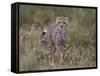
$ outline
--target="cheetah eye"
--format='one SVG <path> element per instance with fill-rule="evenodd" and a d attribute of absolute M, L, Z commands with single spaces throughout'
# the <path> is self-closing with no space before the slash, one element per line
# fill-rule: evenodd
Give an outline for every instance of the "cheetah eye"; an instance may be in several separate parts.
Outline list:
<path fill-rule="evenodd" d="M 57 22 L 60 24 L 62 22 Z"/>
<path fill-rule="evenodd" d="M 64 22 L 63 22 L 64 24 L 66 23 Z"/>

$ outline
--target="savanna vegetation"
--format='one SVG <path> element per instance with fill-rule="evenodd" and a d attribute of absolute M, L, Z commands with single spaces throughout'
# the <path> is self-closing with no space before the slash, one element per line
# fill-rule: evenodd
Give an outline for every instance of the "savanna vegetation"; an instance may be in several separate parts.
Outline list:
<path fill-rule="evenodd" d="M 95 67 L 96 65 L 96 9 L 92 8 L 85 8 L 67 7 L 61 7 L 45 6 L 27 5 L 20 5 L 19 12 L 19 25 L 20 23 L 19 30 L 19 68 L 20 66 L 19 70 L 22 71 L 40 70 L 53 69 L 71 68 L 78 68 L 91 67 Z M 46 29 L 54 23 L 57 16 L 60 16 L 69 17 L 69 23 L 68 27 L 69 33 L 69 39 L 68 46 L 65 51 L 65 58 L 64 60 L 65 64 L 63 65 L 56 64 L 58 63 L 57 57 L 54 56 L 55 62 L 56 65 L 54 66 L 53 67 L 48 65 L 47 61 L 48 53 L 48 49 L 41 44 L 40 41 L 40 35 L 43 30 Z"/>

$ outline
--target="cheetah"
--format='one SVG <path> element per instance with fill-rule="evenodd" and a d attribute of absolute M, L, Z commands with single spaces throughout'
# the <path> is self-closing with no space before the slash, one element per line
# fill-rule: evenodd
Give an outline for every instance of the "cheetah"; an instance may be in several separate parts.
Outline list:
<path fill-rule="evenodd" d="M 59 57 L 59 62 L 60 64 L 64 64 L 64 48 L 66 48 L 66 46 L 68 43 L 68 30 L 69 18 L 67 17 L 56 17 L 55 23 L 50 27 L 46 30 L 43 31 L 41 35 L 41 43 L 44 45 L 48 45 L 48 61 L 49 65 L 54 65 L 54 62 L 52 57 L 54 56 L 51 56 L 55 54 L 53 53 L 59 53 L 60 59 Z"/>

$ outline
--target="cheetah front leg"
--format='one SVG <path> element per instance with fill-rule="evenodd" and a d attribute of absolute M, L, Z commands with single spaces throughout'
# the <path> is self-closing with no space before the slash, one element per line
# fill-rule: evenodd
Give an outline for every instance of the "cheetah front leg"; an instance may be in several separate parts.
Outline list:
<path fill-rule="evenodd" d="M 62 47 L 60 46 L 56 46 L 57 51 L 59 54 L 59 63 L 63 65 L 64 63 L 64 51 Z"/>
<path fill-rule="evenodd" d="M 64 53 L 62 52 L 60 52 L 60 59 L 59 60 L 60 64 L 62 64 L 63 66 L 64 62 Z"/>
<path fill-rule="evenodd" d="M 60 51 L 59 49 L 60 55 L 60 64 L 62 64 L 63 66 L 64 62 L 64 50 L 62 46 L 60 46 Z"/>

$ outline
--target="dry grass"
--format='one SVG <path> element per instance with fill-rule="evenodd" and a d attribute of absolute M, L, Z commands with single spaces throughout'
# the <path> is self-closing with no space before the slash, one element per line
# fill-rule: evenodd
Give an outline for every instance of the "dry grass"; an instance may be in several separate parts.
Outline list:
<path fill-rule="evenodd" d="M 47 61 L 48 53 L 48 49 L 47 51 L 46 47 L 43 47 L 40 42 L 40 35 L 42 31 L 40 28 L 36 28 L 33 26 L 28 26 L 27 24 L 28 28 L 20 27 L 20 39 L 19 37 L 20 41 L 19 40 L 20 44 L 20 48 L 19 46 L 20 52 L 19 50 L 20 56 L 20 71 L 25 71 L 38 70 L 55 69 L 72 68 L 78 68 L 91 67 L 95 67 L 96 65 L 96 47 L 95 40 L 93 40 L 91 34 L 90 35 L 91 30 L 90 29 L 86 29 L 84 32 L 84 29 L 81 28 L 81 30 L 76 30 L 77 28 L 72 29 L 74 28 L 69 27 L 70 31 L 70 41 L 68 46 L 65 51 L 65 58 L 64 63 L 66 64 L 62 65 L 59 65 L 58 63 L 58 59 L 55 55 L 54 57 L 55 63 L 57 65 L 53 66 L 54 67 L 48 65 Z M 95 29 L 94 27 L 92 31 Z"/>
<path fill-rule="evenodd" d="M 67 7 L 58 7 L 44 6 L 26 5 L 20 5 L 19 10 L 19 22 L 20 26 L 19 35 L 19 56 L 20 56 L 19 65 L 20 66 L 19 70 L 22 71 L 41 70 L 51 69 L 74 68 L 94 67 L 96 67 L 96 9 L 92 8 L 85 8 Z M 68 46 L 65 50 L 65 56 L 64 65 L 59 65 L 58 61 L 58 57 L 54 56 L 55 63 L 56 65 L 52 67 L 48 65 L 47 61 L 48 53 L 47 47 L 43 47 L 40 42 L 40 35 L 44 28 L 49 28 L 47 27 L 51 25 L 50 24 L 54 23 L 57 16 L 60 16 L 69 17 L 69 24 L 68 28 L 69 32 L 69 41 Z"/>

